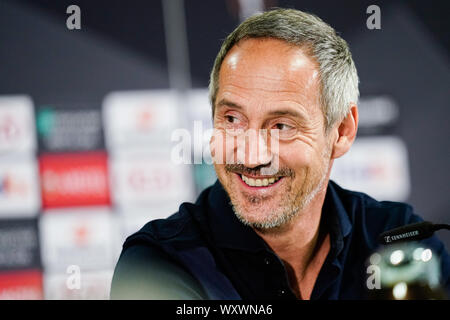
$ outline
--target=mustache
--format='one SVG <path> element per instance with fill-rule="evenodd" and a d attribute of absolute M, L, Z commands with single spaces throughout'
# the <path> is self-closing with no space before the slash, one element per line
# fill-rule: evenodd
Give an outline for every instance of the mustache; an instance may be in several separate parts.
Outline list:
<path fill-rule="evenodd" d="M 267 167 L 267 165 L 263 165 L 252 168 L 249 168 L 242 164 L 229 164 L 225 165 L 225 171 L 240 174 L 245 174 L 253 176 L 260 176 L 261 174 L 261 169 L 265 167 Z M 287 167 L 280 167 L 276 174 L 271 176 L 276 177 L 274 178 L 281 177 L 293 177 L 295 172 L 291 169 Z"/>

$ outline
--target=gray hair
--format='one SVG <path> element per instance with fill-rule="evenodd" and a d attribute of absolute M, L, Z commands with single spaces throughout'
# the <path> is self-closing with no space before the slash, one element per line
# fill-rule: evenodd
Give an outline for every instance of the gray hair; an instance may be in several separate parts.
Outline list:
<path fill-rule="evenodd" d="M 259 14 L 254 15 L 243 22 L 225 39 L 215 60 L 210 77 L 209 92 L 213 116 L 214 114 L 215 103 L 219 82 L 219 74 L 222 63 L 230 49 L 241 40 L 252 38 L 273 38 L 282 40 L 305 49 L 309 55 L 315 59 L 319 66 L 319 71 L 321 82 L 320 102 L 326 122 L 327 130 L 335 123 L 342 120 L 348 114 L 351 102 L 357 104 L 359 95 L 357 71 L 348 46 L 345 40 L 340 37 L 333 28 L 314 15 L 293 9 L 276 9 Z"/>

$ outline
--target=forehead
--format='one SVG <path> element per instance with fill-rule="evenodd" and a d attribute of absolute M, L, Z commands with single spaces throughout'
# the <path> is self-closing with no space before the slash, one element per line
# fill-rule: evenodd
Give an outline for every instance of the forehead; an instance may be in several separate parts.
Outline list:
<path fill-rule="evenodd" d="M 307 105 L 317 105 L 320 89 L 318 67 L 316 62 L 301 48 L 277 39 L 248 39 L 239 42 L 228 53 L 221 66 L 219 77 L 219 85 L 216 102 L 222 99 L 235 100 L 244 105 L 252 104 L 265 105 L 269 102 L 282 101 L 288 102 L 290 101 Z"/>

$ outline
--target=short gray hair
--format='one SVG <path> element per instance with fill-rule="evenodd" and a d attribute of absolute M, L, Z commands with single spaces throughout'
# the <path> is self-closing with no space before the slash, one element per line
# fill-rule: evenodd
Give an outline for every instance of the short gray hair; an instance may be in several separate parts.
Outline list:
<path fill-rule="evenodd" d="M 222 63 L 230 49 L 241 40 L 252 38 L 273 38 L 282 40 L 305 49 L 308 54 L 318 62 L 321 82 L 321 88 L 320 101 L 326 121 L 326 129 L 347 116 L 351 102 L 357 104 L 359 95 L 357 71 L 346 41 L 339 36 L 334 29 L 315 15 L 292 9 L 276 9 L 259 14 L 254 15 L 243 22 L 225 39 L 215 60 L 210 77 L 209 92 L 213 115 L 214 115 L 215 102 L 219 84 L 219 74 Z"/>

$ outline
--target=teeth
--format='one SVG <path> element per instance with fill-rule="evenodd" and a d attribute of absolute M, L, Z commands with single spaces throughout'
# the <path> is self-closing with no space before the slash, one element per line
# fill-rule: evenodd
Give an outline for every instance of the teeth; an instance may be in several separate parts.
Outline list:
<path fill-rule="evenodd" d="M 276 178 L 271 178 L 257 179 L 249 178 L 243 175 L 241 175 L 242 180 L 248 185 L 251 186 L 256 186 L 258 187 L 262 186 L 266 186 L 270 185 L 274 183 L 280 179 L 280 177 Z"/>

